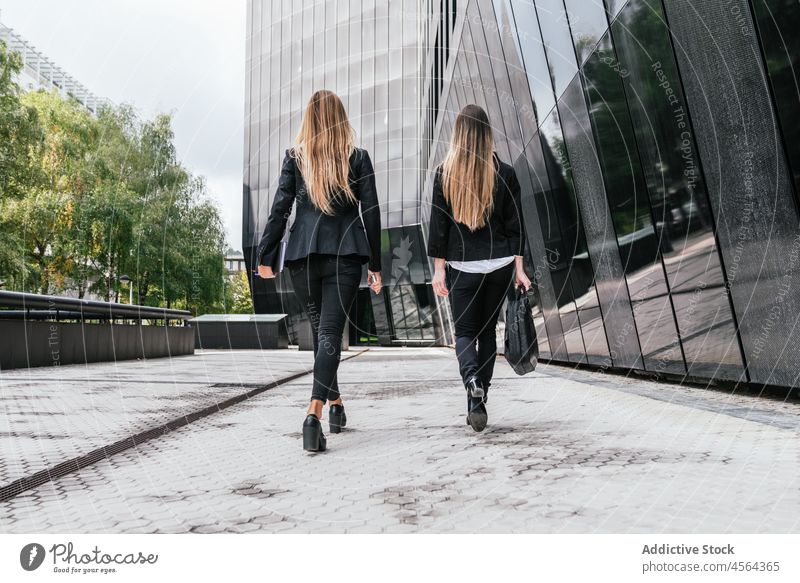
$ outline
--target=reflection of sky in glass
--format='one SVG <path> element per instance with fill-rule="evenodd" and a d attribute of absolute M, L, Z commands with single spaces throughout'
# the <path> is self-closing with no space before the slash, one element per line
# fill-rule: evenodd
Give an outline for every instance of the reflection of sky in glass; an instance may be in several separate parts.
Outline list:
<path fill-rule="evenodd" d="M 549 64 L 554 83 L 556 95 L 561 95 L 577 72 L 576 59 L 567 18 L 562 0 L 537 0 L 536 6 Z"/>
<path fill-rule="evenodd" d="M 533 3 L 529 0 L 512 0 L 512 4 L 520 48 L 536 110 L 540 119 L 555 106 L 555 99 L 542 41 L 539 32 L 538 18 Z"/>

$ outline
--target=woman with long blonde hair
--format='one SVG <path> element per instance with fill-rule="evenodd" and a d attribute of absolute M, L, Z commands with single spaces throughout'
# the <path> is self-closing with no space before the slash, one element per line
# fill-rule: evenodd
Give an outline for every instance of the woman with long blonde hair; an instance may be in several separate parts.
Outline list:
<path fill-rule="evenodd" d="M 309 318 L 313 332 L 314 352 L 314 375 L 311 399 L 303 426 L 303 446 L 306 451 L 325 451 L 327 441 L 321 426 L 324 403 L 329 402 L 329 430 L 338 434 L 347 422 L 337 380 L 342 337 L 348 313 L 359 288 L 364 263 L 368 263 L 368 283 L 376 295 L 381 290 L 380 217 L 373 167 L 368 152 L 354 146 L 354 132 L 340 98 L 330 90 L 315 91 L 308 102 L 294 148 L 286 151 L 278 186 L 266 227 L 257 251 L 260 277 L 272 278 L 276 275 L 280 245 L 293 204 L 296 212 L 285 252 L 284 262 L 289 272 L 295 293 Z"/>
<path fill-rule="evenodd" d="M 449 298 L 455 330 L 456 350 L 461 376 L 467 392 L 467 423 L 477 432 L 485 429 L 488 419 L 486 405 L 496 357 L 496 324 L 506 293 L 513 284 L 529 290 L 530 282 L 523 269 L 524 238 L 521 219 L 520 186 L 513 167 L 499 160 L 495 152 L 491 126 L 485 111 L 477 105 L 466 105 L 456 118 L 448 152 L 443 162 L 437 169 L 434 181 L 429 234 L 428 255 L 434 258 L 433 288 L 437 295 Z"/>

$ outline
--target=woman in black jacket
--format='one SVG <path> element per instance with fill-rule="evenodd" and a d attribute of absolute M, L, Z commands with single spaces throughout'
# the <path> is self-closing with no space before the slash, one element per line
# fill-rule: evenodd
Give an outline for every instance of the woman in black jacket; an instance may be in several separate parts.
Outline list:
<path fill-rule="evenodd" d="M 373 167 L 367 151 L 354 147 L 354 133 L 341 100 L 332 91 L 322 90 L 314 93 L 308 103 L 297 139 L 297 146 L 286 152 L 274 201 L 257 253 L 260 277 L 275 278 L 280 244 L 293 204 L 296 208 L 295 220 L 291 228 L 284 261 L 290 274 L 294 289 L 310 320 L 314 338 L 314 376 L 311 400 L 303 427 L 303 448 L 308 451 L 324 451 L 327 443 L 320 422 L 325 402 L 330 403 L 329 424 L 331 433 L 339 433 L 347 421 L 337 381 L 342 336 L 348 313 L 359 287 L 363 263 L 368 263 L 368 283 L 376 295 L 381 290 L 380 217 Z"/>
<path fill-rule="evenodd" d="M 524 238 L 521 217 L 520 188 L 514 169 L 499 159 L 494 151 L 491 126 L 484 110 L 476 105 L 469 105 L 461 110 L 455 121 L 449 152 L 435 174 L 430 221 L 428 255 L 434 258 L 435 270 L 432 287 L 438 296 L 449 297 L 455 329 L 456 350 L 461 376 L 467 392 L 467 423 L 476 431 L 482 431 L 487 423 L 486 400 L 496 357 L 496 323 L 506 293 L 512 284 L 529 289 L 530 281 L 524 272 L 523 261 Z"/>

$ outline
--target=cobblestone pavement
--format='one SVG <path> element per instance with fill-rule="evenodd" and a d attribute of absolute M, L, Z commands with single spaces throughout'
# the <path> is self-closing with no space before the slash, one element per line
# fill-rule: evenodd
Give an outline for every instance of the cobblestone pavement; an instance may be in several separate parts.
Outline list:
<path fill-rule="evenodd" d="M 0 504 L 0 532 L 539 532 L 798 532 L 800 523 L 800 405 L 543 365 L 534 374 L 519 378 L 499 359 L 489 402 L 489 428 L 477 435 L 464 422 L 465 398 L 451 349 L 372 349 L 342 363 L 339 374 L 350 425 L 341 435 L 328 435 L 329 452 L 308 455 L 301 448 L 300 429 L 310 391 L 311 376 L 303 377 Z M 154 379 L 184 379 L 190 392 L 235 378 L 255 382 L 309 363 L 308 354 L 279 351 L 206 354 L 167 361 L 115 365 L 130 382 L 114 385 L 115 398 L 128 399 L 152 389 Z M 87 407 L 86 397 L 73 397 L 72 391 L 84 391 L 76 381 L 48 393 L 59 409 Z M 44 416 L 31 439 L 38 443 L 58 438 L 71 443 L 70 428 L 47 429 L 52 418 Z M 120 431 L 111 415 L 94 432 L 99 440 L 105 430 Z M 50 385 L 28 378 L 27 393 L 33 394 Z M 4 399 L 8 398 L 11 374 L 0 376 Z M 45 371 L 31 371 L 27 376 L 45 378 Z"/>
<path fill-rule="evenodd" d="M 196 355 L 144 361 L 130 361 L 4 371 L 0 376 L 0 486 L 131 435 L 224 400 L 257 385 L 262 385 L 293 374 L 309 370 L 314 360 L 309 352 L 287 351 L 199 351 Z"/>

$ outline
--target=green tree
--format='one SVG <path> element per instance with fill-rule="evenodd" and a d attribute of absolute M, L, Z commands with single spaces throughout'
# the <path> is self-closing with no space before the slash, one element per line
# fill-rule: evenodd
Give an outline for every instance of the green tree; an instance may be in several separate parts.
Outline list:
<path fill-rule="evenodd" d="M 223 269 L 224 229 L 218 209 L 209 199 L 204 179 L 191 175 L 177 160 L 173 143 L 174 137 L 169 116 L 162 115 L 143 125 L 136 156 L 140 167 L 133 182 L 133 186 L 143 203 L 135 224 L 133 252 L 134 265 L 132 269 L 136 274 L 135 286 L 140 302 L 148 304 L 154 302 L 168 306 L 189 308 L 197 312 L 207 311 L 221 302 L 223 293 Z"/>
<path fill-rule="evenodd" d="M 66 287 L 78 260 L 73 243 L 80 234 L 78 219 L 84 205 L 94 186 L 91 156 L 97 136 L 95 123 L 91 115 L 74 100 L 66 100 L 56 93 L 35 92 L 24 94 L 21 99 L 23 105 L 34 110 L 44 132 L 44 140 L 38 149 L 33 172 L 35 179 L 29 181 L 25 195 L 17 199 L 5 201 L 3 216 L 13 225 L 8 229 L 15 234 L 24 264 L 22 281 L 26 289 L 37 289 L 42 293 L 49 293 L 52 285 L 57 289 Z"/>
<path fill-rule="evenodd" d="M 140 124 L 134 110 L 129 106 L 124 105 L 117 107 L 103 107 L 98 113 L 99 138 L 93 166 L 97 181 L 93 194 L 84 210 L 83 223 L 85 228 L 83 236 L 75 241 L 81 247 L 86 257 L 86 281 L 91 291 L 107 300 L 118 300 L 120 285 L 118 278 L 125 273 L 133 278 L 135 265 L 131 258 L 134 246 L 137 221 L 141 220 L 142 209 L 147 203 L 145 193 L 135 190 L 141 182 L 140 176 L 147 171 L 139 153 Z"/>
<path fill-rule="evenodd" d="M 22 247 L 15 224 L 9 215 L 8 203 L 25 195 L 29 187 L 36 179 L 36 159 L 43 140 L 44 132 L 40 125 L 35 108 L 24 105 L 20 99 L 21 91 L 13 79 L 21 71 L 22 61 L 19 54 L 8 50 L 6 44 L 0 40 L 0 279 L 6 280 L 12 287 L 20 284 L 17 280 L 25 270 L 24 258 L 20 252 Z"/>
<path fill-rule="evenodd" d="M 0 257 L 0 279 L 13 280 L 13 289 L 36 290 L 46 294 L 75 289 L 81 298 L 88 290 L 108 300 L 118 300 L 121 286 L 118 278 L 124 273 L 132 279 L 134 301 L 148 305 L 188 308 L 196 312 L 217 310 L 225 301 L 225 281 L 223 265 L 224 233 L 219 211 L 209 197 L 204 179 L 194 176 L 177 160 L 171 116 L 163 115 L 142 122 L 131 106 L 106 106 L 93 116 L 73 99 L 66 99 L 57 93 L 35 92 L 20 95 L 19 107 L 29 112 L 42 131 L 41 142 L 30 146 L 25 189 L 0 199 L 3 228 L 0 232 L 7 258 Z M 14 178 L 5 182 L 21 184 L 22 170 L 3 166 Z"/>
<path fill-rule="evenodd" d="M 247 275 L 245 271 L 238 271 L 228 276 L 227 280 L 225 305 L 223 307 L 226 313 L 249 314 L 254 313 L 253 303 L 248 280 Z"/>
<path fill-rule="evenodd" d="M 19 198 L 25 194 L 29 186 L 36 178 L 35 160 L 45 133 L 39 124 L 36 108 L 24 104 L 20 98 L 21 92 L 13 78 L 21 71 L 22 61 L 19 54 L 8 50 L 6 44 L 0 40 L 0 200 L 8 198 Z"/>

